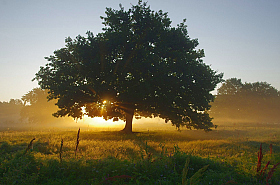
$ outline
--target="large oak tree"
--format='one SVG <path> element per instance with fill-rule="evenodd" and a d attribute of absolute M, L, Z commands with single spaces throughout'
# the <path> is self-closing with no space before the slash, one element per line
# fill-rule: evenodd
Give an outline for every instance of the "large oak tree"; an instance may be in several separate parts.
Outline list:
<path fill-rule="evenodd" d="M 106 119 L 121 119 L 126 120 L 124 131 L 132 133 L 132 122 L 133 116 L 140 117 L 159 117 L 169 121 L 178 128 L 184 126 L 191 128 L 209 130 L 214 126 L 207 112 L 210 108 L 209 104 L 213 99 L 211 92 L 222 79 L 222 75 L 213 70 L 201 60 L 205 51 L 196 48 L 199 40 L 190 38 L 187 31 L 186 20 L 174 27 L 171 26 L 171 22 L 166 13 L 152 11 L 148 5 L 140 0 L 138 4 L 126 11 L 121 5 L 119 10 L 107 8 L 105 17 L 101 17 L 104 25 L 103 32 L 96 35 L 88 31 L 86 37 L 78 35 L 76 39 L 66 38 L 66 46 L 54 52 L 54 56 L 46 57 L 49 62 L 46 66 L 41 67 L 35 78 L 43 89 L 49 89 L 49 99 L 58 99 L 57 105 L 60 109 L 54 116 L 69 116 L 80 119 L 83 115 L 82 107 L 85 107 L 86 114 L 92 117 L 102 116 Z"/>

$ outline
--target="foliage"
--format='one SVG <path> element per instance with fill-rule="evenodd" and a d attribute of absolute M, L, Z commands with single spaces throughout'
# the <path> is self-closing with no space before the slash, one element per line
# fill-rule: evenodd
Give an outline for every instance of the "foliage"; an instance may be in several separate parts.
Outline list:
<path fill-rule="evenodd" d="M 202 61 L 205 51 L 196 48 L 198 44 L 197 39 L 190 39 L 187 30 L 185 20 L 176 27 L 171 27 L 171 22 L 166 13 L 152 11 L 148 5 L 139 0 L 138 4 L 126 11 L 120 4 L 120 10 L 106 9 L 106 17 L 102 17 L 104 26 L 103 31 L 95 36 L 91 32 L 87 32 L 87 38 L 80 35 L 75 39 L 67 38 L 65 47 L 55 51 L 54 55 L 46 58 L 49 62 L 45 67 L 41 67 L 35 78 L 38 82 L 42 89 L 49 89 L 49 100 L 58 99 L 57 104 L 59 108 L 55 116 L 70 116 L 74 118 L 81 118 L 83 114 L 81 107 L 85 107 L 86 114 L 92 117 L 102 116 L 106 119 L 127 119 L 126 130 L 131 132 L 133 115 L 139 118 L 142 116 L 147 117 L 157 116 L 170 122 L 177 127 L 184 126 L 191 128 L 209 130 L 214 126 L 207 112 L 210 108 L 209 104 L 213 99 L 211 92 L 222 79 L 222 74 L 218 74 Z"/>
<path fill-rule="evenodd" d="M 242 122 L 268 123 L 276 123 L 280 121 L 279 110 L 280 112 L 280 92 L 269 84 L 265 82 L 243 83 L 242 84 L 241 79 L 232 78 L 227 80 L 226 80 L 218 90 L 218 93 L 215 99 L 214 103 L 212 103 L 211 114 L 217 121 L 227 121 L 231 120 L 235 122 L 241 121 Z"/>

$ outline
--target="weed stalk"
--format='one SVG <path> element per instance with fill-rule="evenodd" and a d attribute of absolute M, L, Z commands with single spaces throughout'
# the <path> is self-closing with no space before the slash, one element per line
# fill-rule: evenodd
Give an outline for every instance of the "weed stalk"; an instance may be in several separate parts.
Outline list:
<path fill-rule="evenodd" d="M 80 129 L 80 127 L 77 134 L 76 146 L 75 153 L 75 157 L 76 157 L 79 143 L 79 139 Z"/>
<path fill-rule="evenodd" d="M 260 147 L 258 154 L 258 157 L 257 170 L 256 169 L 257 173 L 261 170 L 261 165 L 263 156 L 262 151 L 262 144 L 261 142 Z"/>
<path fill-rule="evenodd" d="M 60 151 L 59 154 L 60 162 L 62 162 L 62 152 L 63 142 L 63 138 L 61 141 Z"/>
<path fill-rule="evenodd" d="M 25 155 L 28 151 L 33 149 L 33 142 L 35 139 L 34 137 L 30 142 L 26 149 L 25 153 L 24 153 Z"/>

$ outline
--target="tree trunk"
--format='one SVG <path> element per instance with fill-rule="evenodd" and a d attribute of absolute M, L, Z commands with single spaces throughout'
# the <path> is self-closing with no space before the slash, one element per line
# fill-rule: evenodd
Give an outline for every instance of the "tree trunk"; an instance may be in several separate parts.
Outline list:
<path fill-rule="evenodd" d="M 134 112 L 134 110 L 126 112 L 126 121 L 125 128 L 121 131 L 124 131 L 126 133 L 132 133 L 132 123 Z"/>

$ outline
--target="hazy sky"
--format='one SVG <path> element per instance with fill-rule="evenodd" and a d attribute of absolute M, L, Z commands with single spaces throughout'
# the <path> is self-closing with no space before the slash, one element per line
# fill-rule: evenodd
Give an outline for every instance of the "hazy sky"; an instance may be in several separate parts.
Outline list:
<path fill-rule="evenodd" d="M 152 10 L 162 10 L 168 13 L 174 27 L 185 18 L 187 19 L 188 31 L 191 38 L 198 38 L 200 44 L 198 48 L 204 48 L 206 56 L 204 62 L 211 65 L 213 69 L 224 73 L 224 80 L 233 77 L 241 78 L 243 82 L 265 81 L 280 90 L 280 0 L 274 0 L 155 0 L 148 0 Z M 38 86 L 36 81 L 31 81 L 40 67 L 47 63 L 44 57 L 51 55 L 53 51 L 64 47 L 65 36 L 75 38 L 78 34 L 85 35 L 87 29 L 96 34 L 102 31 L 102 26 L 100 16 L 105 15 L 105 7 L 111 7 L 118 10 L 120 2 L 126 10 L 133 5 L 137 4 L 138 0 L 16 0 L 0 0 L 0 97 L 0 101 L 8 101 L 12 98 L 20 98 L 33 88 Z"/>

